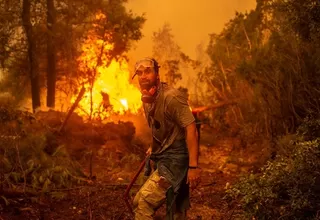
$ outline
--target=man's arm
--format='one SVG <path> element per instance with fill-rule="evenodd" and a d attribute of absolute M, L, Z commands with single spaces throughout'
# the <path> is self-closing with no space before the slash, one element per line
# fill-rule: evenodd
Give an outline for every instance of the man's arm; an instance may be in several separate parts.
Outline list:
<path fill-rule="evenodd" d="M 180 127 L 184 128 L 186 137 L 186 141 L 189 153 L 189 166 L 192 167 L 197 167 L 198 165 L 199 146 L 198 145 L 198 136 L 195 121 L 195 119 L 191 111 L 186 98 L 182 96 L 183 97 L 178 97 L 176 96 L 171 99 L 168 105 L 167 111 L 169 115 Z"/>
<path fill-rule="evenodd" d="M 187 177 L 187 183 L 190 184 L 191 189 L 196 188 L 200 181 L 200 177 L 201 169 L 190 169 L 190 167 L 198 167 L 199 148 L 197 130 L 196 128 L 195 119 L 191 111 L 187 102 L 187 99 L 183 100 L 178 100 L 174 97 L 170 103 L 169 102 L 168 108 L 168 112 L 173 119 L 179 126 L 184 128 L 186 136 L 186 141 L 189 153 L 189 167 Z"/>
<path fill-rule="evenodd" d="M 198 141 L 198 136 L 195 122 L 194 122 L 190 124 L 185 128 L 186 134 L 186 141 L 189 153 L 189 167 L 197 167 L 198 165 L 199 150 Z"/>

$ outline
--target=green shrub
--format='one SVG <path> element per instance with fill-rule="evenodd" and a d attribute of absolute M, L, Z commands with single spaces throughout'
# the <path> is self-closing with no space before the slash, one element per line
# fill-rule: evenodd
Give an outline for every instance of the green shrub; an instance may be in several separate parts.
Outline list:
<path fill-rule="evenodd" d="M 228 189 L 226 198 L 238 202 L 243 210 L 242 217 L 246 219 L 252 218 L 259 219 L 315 219 L 320 208 L 320 139 L 318 131 L 320 125 L 319 120 L 315 120 L 311 118 L 307 118 L 303 124 L 298 130 L 296 140 L 292 140 L 286 147 L 284 152 L 280 154 L 273 160 L 268 162 L 261 170 L 261 172 L 244 177 L 237 183 Z"/>
<path fill-rule="evenodd" d="M 4 166 L 3 167 L 5 183 L 8 187 L 15 187 L 15 185 L 25 185 L 30 189 L 34 190 L 34 191 L 49 192 L 56 189 L 67 188 L 80 182 L 82 177 L 84 176 L 75 162 L 71 160 L 64 146 L 59 146 L 50 156 L 45 150 L 44 145 L 45 147 L 46 138 L 41 135 L 34 135 L 30 134 L 20 142 L 12 142 L 11 145 L 1 146 L 2 150 L 4 153 L 1 158 L 1 162 Z"/>
<path fill-rule="evenodd" d="M 8 189 L 29 191 L 37 193 L 46 193 L 50 192 L 56 198 L 59 193 L 52 193 L 58 189 L 71 187 L 83 181 L 84 174 L 81 172 L 79 164 L 71 159 L 67 151 L 63 145 L 53 147 L 49 146 L 52 142 L 48 141 L 48 138 L 56 138 L 49 132 L 37 121 L 32 119 L 26 114 L 15 111 L 11 111 L 1 108 L 0 115 L 0 120 L 1 124 L 0 129 L 0 176 L 3 181 L 1 181 L 1 188 L 4 190 Z M 47 149 L 52 148 L 49 153 Z"/>

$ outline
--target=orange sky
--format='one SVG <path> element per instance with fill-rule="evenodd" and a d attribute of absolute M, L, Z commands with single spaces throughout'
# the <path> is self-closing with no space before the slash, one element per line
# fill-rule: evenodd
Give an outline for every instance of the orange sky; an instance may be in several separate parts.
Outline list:
<path fill-rule="evenodd" d="M 256 0 L 129 0 L 127 7 L 137 14 L 145 13 L 147 20 L 143 28 L 144 37 L 137 43 L 136 47 L 132 49 L 132 56 L 136 59 L 140 57 L 150 56 L 152 51 L 152 33 L 162 27 L 165 22 L 167 22 L 171 25 L 175 39 L 178 44 L 186 54 L 193 58 L 196 56 L 195 50 L 196 46 L 202 42 L 207 43 L 208 38 L 208 34 L 215 32 L 215 33 L 219 33 L 222 29 L 227 21 L 233 17 L 236 11 L 244 12 L 255 8 Z"/>

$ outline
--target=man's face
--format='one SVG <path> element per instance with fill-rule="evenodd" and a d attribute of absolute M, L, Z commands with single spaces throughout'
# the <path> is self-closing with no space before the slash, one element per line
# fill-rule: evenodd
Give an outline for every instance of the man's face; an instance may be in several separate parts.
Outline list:
<path fill-rule="evenodd" d="M 147 63 L 141 63 L 137 68 L 135 73 L 138 75 L 139 84 L 141 89 L 145 89 L 148 90 L 150 89 L 157 84 L 158 76 L 158 75 L 155 71 L 153 65 L 149 64 L 151 63 L 145 62 Z"/>

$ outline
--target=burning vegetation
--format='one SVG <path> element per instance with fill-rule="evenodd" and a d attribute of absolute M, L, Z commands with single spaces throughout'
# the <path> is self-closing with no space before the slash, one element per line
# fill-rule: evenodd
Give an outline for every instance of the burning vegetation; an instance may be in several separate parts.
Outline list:
<path fill-rule="evenodd" d="M 125 56 L 134 42 L 141 39 L 145 16 L 138 16 L 124 9 L 126 0 L 64 1 L 0 0 L 0 19 L 2 24 L 0 32 L 0 219 L 71 219 L 115 219 L 130 219 L 121 196 L 144 156 L 149 143 L 146 139 L 148 128 L 142 124 L 140 91 L 130 80 L 130 65 Z M 248 13 L 237 13 L 219 34 L 210 34 L 210 41 L 205 49 L 199 47 L 200 58 L 194 60 L 187 56 L 175 42 L 169 24 L 153 34 L 154 46 L 153 56 L 162 64 L 161 73 L 164 79 L 176 87 L 181 86 L 190 96 L 190 101 L 201 132 L 200 149 L 200 165 L 204 168 L 203 183 L 191 198 L 194 205 L 190 211 L 190 219 L 242 219 L 270 219 L 319 218 L 320 123 L 319 119 L 320 105 L 320 43 L 320 1 L 310 0 L 283 0 L 265 1 L 257 0 L 256 8 Z M 33 107 L 28 111 L 18 110 L 27 97 L 31 97 Z M 38 111 L 44 106 L 43 97 L 47 98 L 46 107 L 56 110 Z M 140 175 L 136 187 L 140 187 L 144 180 Z M 130 115 L 130 122 L 123 117 Z M 241 181 L 239 175 L 245 176 Z"/>
<path fill-rule="evenodd" d="M 126 61 L 117 61 L 113 60 L 108 66 L 101 66 L 96 69 L 88 70 L 91 71 L 97 71 L 96 81 L 91 84 L 89 83 L 83 83 L 86 91 L 82 98 L 76 111 L 78 114 L 86 117 L 91 116 L 95 118 L 104 118 L 108 117 L 112 114 L 137 113 L 142 105 L 140 91 L 133 85 L 129 83 L 130 75 Z M 87 53 L 85 53 L 84 57 L 81 57 L 85 63 L 89 57 Z M 76 98 L 76 95 L 72 100 L 73 102 Z"/>
<path fill-rule="evenodd" d="M 85 94 L 79 103 L 79 107 L 76 111 L 79 115 L 85 116 L 104 118 L 108 117 L 112 114 L 137 113 L 142 105 L 139 89 L 129 82 L 130 74 L 127 61 L 123 58 L 115 59 L 110 57 L 109 52 L 114 48 L 114 44 L 110 43 L 108 39 L 110 38 L 109 33 L 105 33 L 104 40 L 100 38 L 90 30 L 87 38 L 81 47 L 81 54 L 78 60 L 81 76 L 79 80 L 79 85 L 83 86 L 86 90 Z M 98 19 L 107 19 L 102 15 L 100 14 L 95 17 Z M 73 97 L 72 101 L 74 101 L 76 97 Z"/>

